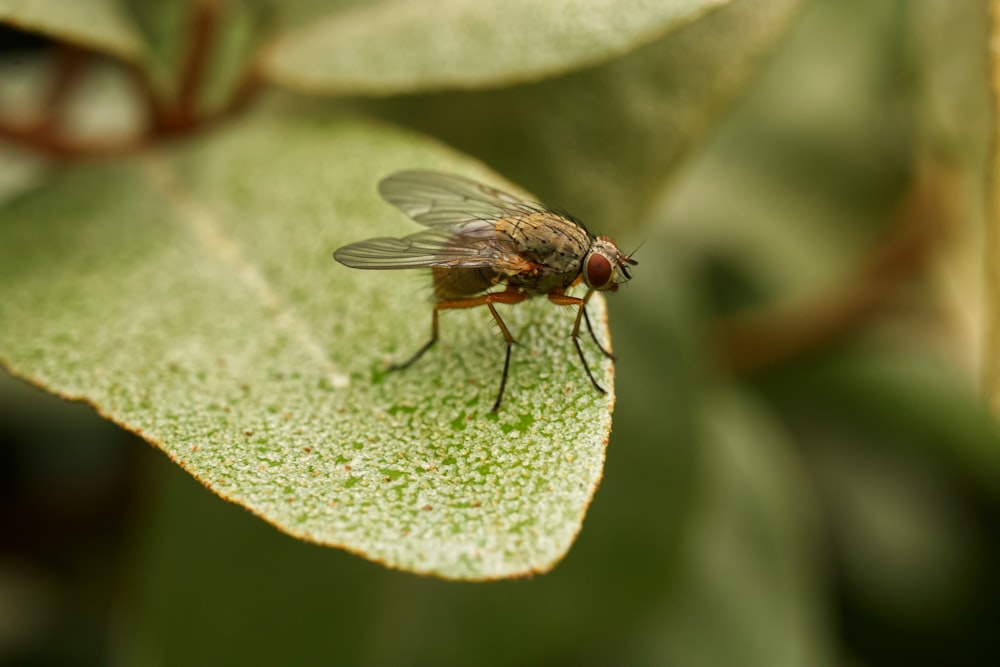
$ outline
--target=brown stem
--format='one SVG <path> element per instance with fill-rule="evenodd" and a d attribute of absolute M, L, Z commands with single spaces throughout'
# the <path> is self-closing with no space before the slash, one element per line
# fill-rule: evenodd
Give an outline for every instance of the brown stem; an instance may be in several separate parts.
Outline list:
<path fill-rule="evenodd" d="M 165 100 L 155 92 L 142 68 L 132 68 L 132 75 L 138 89 L 144 95 L 150 119 L 150 133 L 155 137 L 169 136 L 188 131 L 204 122 L 199 109 L 199 97 L 208 67 L 208 62 L 220 19 L 220 7 L 217 0 L 195 0 L 191 5 L 187 32 L 188 38 L 177 84 L 177 96 L 171 100 Z"/>
<path fill-rule="evenodd" d="M 943 232 L 953 217 L 950 208 L 951 194 L 946 173 L 940 170 L 932 170 L 922 174 L 902 198 L 893 214 L 894 221 L 887 237 L 842 284 L 811 303 L 735 316 L 717 324 L 713 333 L 713 343 L 722 365 L 733 372 L 746 373 L 777 364 L 828 343 L 857 329 L 879 316 L 898 302 L 901 289 L 923 270 L 938 244 Z"/>
<path fill-rule="evenodd" d="M 76 90 L 91 60 L 91 54 L 86 50 L 76 45 L 65 43 L 57 46 L 55 56 L 54 73 L 42 111 L 34 124 L 34 131 L 43 134 L 56 133 L 64 123 L 66 112 L 69 106 L 71 97 Z"/>
<path fill-rule="evenodd" d="M 219 3 L 215 0 L 200 0 L 193 3 L 187 34 L 190 36 L 180 74 L 177 103 L 171 130 L 187 130 L 199 122 L 199 110 L 198 105 L 199 97 L 208 67 L 209 58 L 217 31 L 220 11 Z"/>
<path fill-rule="evenodd" d="M 16 125 L 0 117 L 0 139 L 18 143 L 56 159 L 106 158 L 131 153 L 154 144 L 161 139 L 202 128 L 219 119 L 241 111 L 254 99 L 262 83 L 253 68 L 248 68 L 226 105 L 208 118 L 199 110 L 199 94 L 204 83 L 213 44 L 219 26 L 222 10 L 219 0 L 194 0 L 189 25 L 190 37 L 179 77 L 177 97 L 167 101 L 155 91 L 146 73 L 140 66 L 124 64 L 137 92 L 145 102 L 149 121 L 144 133 L 138 137 L 100 141 L 81 142 L 68 137 L 63 130 L 71 95 L 86 72 L 86 66 L 92 59 L 92 54 L 81 46 L 63 45 L 57 53 L 56 74 L 46 100 L 44 111 L 32 122 L 24 126 Z"/>
<path fill-rule="evenodd" d="M 35 118 L 23 125 L 15 125 L 0 116 L 0 138 L 29 145 L 53 157 L 66 157 L 72 150 L 70 146 L 72 142 L 65 137 L 63 130 L 71 98 L 85 75 L 87 66 L 91 60 L 91 54 L 80 46 L 68 44 L 59 44 L 55 50 L 52 76 L 45 96 L 44 103 Z"/>
<path fill-rule="evenodd" d="M 32 127 L 28 128 L 13 126 L 0 119 L 0 139 L 25 146 L 54 159 L 65 160 L 88 158 L 101 158 L 128 154 L 142 148 L 146 142 L 141 139 L 128 139 L 82 142 L 69 138 L 58 132 L 46 127 L 40 128 Z"/>

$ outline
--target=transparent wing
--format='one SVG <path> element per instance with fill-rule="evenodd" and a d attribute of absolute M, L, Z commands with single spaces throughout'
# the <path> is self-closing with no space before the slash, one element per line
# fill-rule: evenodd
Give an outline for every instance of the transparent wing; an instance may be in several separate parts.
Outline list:
<path fill-rule="evenodd" d="M 499 219 L 546 211 L 545 207 L 536 203 L 525 201 L 513 195 L 460 176 L 424 170 L 410 170 L 395 173 L 379 182 L 378 189 L 381 196 L 416 222 L 432 228 L 450 228 L 455 232 L 472 223 L 479 222 L 492 223 Z"/>
<path fill-rule="evenodd" d="M 371 269 L 404 269 L 434 267 L 461 268 L 489 267 L 499 272 L 514 272 L 521 269 L 524 262 L 515 253 L 515 243 L 505 236 L 497 234 L 490 225 L 480 225 L 458 234 L 436 229 L 422 231 L 402 238 L 386 237 L 374 238 L 344 246 L 334 252 L 334 259 L 350 268 Z"/>

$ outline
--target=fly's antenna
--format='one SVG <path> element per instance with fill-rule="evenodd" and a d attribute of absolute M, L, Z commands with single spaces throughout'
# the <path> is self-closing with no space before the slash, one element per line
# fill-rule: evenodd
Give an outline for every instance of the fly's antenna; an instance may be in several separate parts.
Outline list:
<path fill-rule="evenodd" d="M 634 258 L 635 254 L 639 251 L 644 244 L 645 244 L 646 240 L 644 238 L 634 250 L 626 254 L 627 260 L 630 265 L 636 265 L 639 263 Z"/>

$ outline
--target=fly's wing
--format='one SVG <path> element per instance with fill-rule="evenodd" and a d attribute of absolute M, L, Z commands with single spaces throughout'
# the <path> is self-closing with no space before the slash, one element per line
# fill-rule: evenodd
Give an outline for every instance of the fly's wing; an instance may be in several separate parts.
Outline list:
<path fill-rule="evenodd" d="M 468 225 L 459 233 L 434 229 L 427 230 L 401 238 L 386 237 L 374 238 L 340 247 L 334 254 L 334 258 L 340 263 L 352 268 L 369 269 L 405 269 L 435 267 L 464 268 L 488 267 L 501 272 L 512 273 L 522 269 L 524 262 L 516 253 L 515 243 L 505 235 L 499 234 L 489 224 Z"/>
<path fill-rule="evenodd" d="M 478 223 L 494 224 L 497 220 L 547 211 L 542 205 L 526 201 L 507 193 L 460 176 L 424 170 L 410 170 L 393 174 L 380 181 L 378 189 L 381 196 L 416 222 L 432 228 L 448 228 L 454 233 L 460 233 L 464 227 Z"/>
<path fill-rule="evenodd" d="M 415 221 L 431 228 L 402 238 L 383 237 L 370 239 L 342 247 L 334 253 L 334 258 L 346 266 L 365 269 L 403 269 L 432 267 L 469 268 L 488 267 L 500 273 L 514 274 L 529 269 L 530 263 L 521 256 L 519 244 L 507 234 L 495 228 L 497 221 L 548 211 L 544 207 L 463 177 L 430 171 L 412 170 L 395 173 L 379 182 L 378 188 L 382 197 Z"/>

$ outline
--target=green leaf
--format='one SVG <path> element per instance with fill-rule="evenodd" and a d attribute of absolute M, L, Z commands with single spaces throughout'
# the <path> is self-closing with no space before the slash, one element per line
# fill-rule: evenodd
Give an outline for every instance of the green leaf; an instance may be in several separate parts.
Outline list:
<path fill-rule="evenodd" d="M 287 30 L 317 23 L 337 14 L 359 7 L 370 6 L 394 0 L 250 0 L 262 4 L 273 18 L 272 25 L 276 33 L 283 30 Z"/>
<path fill-rule="evenodd" d="M 885 448 L 889 442 L 902 441 L 908 456 L 927 457 L 933 466 L 962 474 L 967 482 L 974 482 L 984 493 L 994 495 L 1000 491 L 1000 441 L 993 421 L 965 377 L 948 364 L 943 363 L 926 349 L 909 342 L 905 346 L 894 341 L 890 346 L 876 338 L 805 366 L 774 374 L 766 384 L 773 397 L 787 403 L 786 410 L 791 413 L 802 412 L 809 401 L 822 405 L 830 424 L 849 423 L 856 427 L 861 425 Z"/>
<path fill-rule="evenodd" d="M 168 99 L 177 98 L 185 74 L 198 76 L 199 82 L 196 92 L 199 109 L 208 114 L 225 105 L 242 79 L 248 63 L 259 46 L 271 13 L 263 0 L 229 0 L 223 3 L 199 3 L 188 0 L 160 0 L 152 3 L 145 0 L 124 0 L 147 42 L 147 72 L 158 94 Z M 204 49 L 199 69 L 193 72 L 183 72 L 192 53 L 198 53 Z"/>
<path fill-rule="evenodd" d="M 544 82 L 491 91 L 457 92 L 403 97 L 365 102 L 365 108 L 393 121 L 442 138 L 464 152 L 475 155 L 510 178 L 529 187 L 545 201 L 568 209 L 597 231 L 606 232 L 635 229 L 646 214 L 652 200 L 660 195 L 683 159 L 701 144 L 730 103 L 750 84 L 763 61 L 785 35 L 802 2 L 798 0 L 737 0 L 633 53 L 600 66 Z"/>
<path fill-rule="evenodd" d="M 334 263 L 329 254 L 339 245 L 371 236 L 408 234 L 415 227 L 377 197 L 373 184 L 394 170 L 418 166 L 457 171 L 495 182 L 484 170 L 417 137 L 345 117 L 248 121 L 177 153 L 68 170 L 58 180 L 7 203 L 0 214 L 0 359 L 12 372 L 65 397 L 89 401 L 105 416 L 153 442 L 208 487 L 297 537 L 350 550 L 387 565 L 451 578 L 484 579 L 544 572 L 566 554 L 601 475 L 614 398 L 594 391 L 568 337 L 574 313 L 539 299 L 501 312 L 520 344 L 514 351 L 504 404 L 498 414 L 490 413 L 503 364 L 503 345 L 482 308 L 443 314 L 441 344 L 407 372 L 385 373 L 386 361 L 410 355 L 428 337 L 431 311 L 423 277 L 409 273 L 352 271 Z M 588 356 L 599 380 L 611 390 L 613 368 L 588 344 Z M 591 314 L 604 323 L 603 300 L 594 299 Z"/>
<path fill-rule="evenodd" d="M 706 392 L 700 414 L 705 434 L 700 451 L 699 497 L 695 499 L 691 537 L 682 554 L 673 597 L 639 646 L 645 655 L 637 664 L 696 665 L 747 665 L 788 666 L 834 664 L 835 653 L 826 636 L 822 571 L 816 559 L 819 533 L 812 525 L 818 516 L 806 477 L 787 438 L 762 408 L 733 390 Z"/>
<path fill-rule="evenodd" d="M 147 47 L 145 62 L 145 73 L 154 90 L 160 95 L 169 99 L 176 95 L 180 70 L 186 49 L 191 48 L 192 33 L 191 17 L 196 8 L 195 4 L 184 0 L 160 0 L 156 2 L 144 2 L 140 0 L 124 0 L 123 4 L 128 10 Z"/>
<path fill-rule="evenodd" d="M 96 145 L 104 141 L 116 144 L 133 140 L 142 133 L 145 120 L 141 103 L 135 95 L 134 83 L 123 68 L 108 62 L 95 62 L 89 67 L 85 76 L 74 83 L 72 93 L 59 110 L 60 134 L 65 138 Z M 0 58 L 0 117 L 12 127 L 29 128 L 51 110 L 51 59 L 42 53 L 10 55 Z M 44 158 L 44 153 L 34 152 L 30 142 L 22 143 L 1 143 L 5 158 L 0 163 L 0 182 L 6 180 L 8 172 L 21 170 L 24 163 L 38 165 Z"/>
<path fill-rule="evenodd" d="M 841 562 L 839 571 L 849 596 L 862 601 L 868 613 L 892 619 L 894 623 L 924 627 L 959 613 L 993 568 L 982 558 L 980 526 L 974 515 L 969 515 L 967 501 L 947 466 L 915 457 L 907 446 L 886 447 L 885 435 L 865 433 L 844 419 L 821 435 L 813 435 L 809 447 L 818 486 L 827 509 L 835 550 Z"/>
<path fill-rule="evenodd" d="M 387 94 L 446 88 L 480 88 L 538 79 L 616 58 L 721 4 L 728 0 L 617 1 L 613 0 L 550 0 L 543 3 L 532 0 L 460 2 L 435 0 L 383 2 L 337 13 L 308 27 L 287 32 L 275 42 L 261 61 L 264 75 L 278 83 L 311 93 L 338 93 Z"/>
<path fill-rule="evenodd" d="M 41 33 L 56 39 L 75 43 L 131 61 L 139 60 L 143 52 L 142 40 L 129 20 L 120 10 L 115 0 L 0 0 L 0 22 L 4 22 L 23 30 Z"/>
<path fill-rule="evenodd" d="M 6 200 L 42 181 L 45 170 L 43 161 L 36 156 L 18 150 L 13 147 L 5 146 L 4 160 L 0 168 L 0 206 Z"/>

